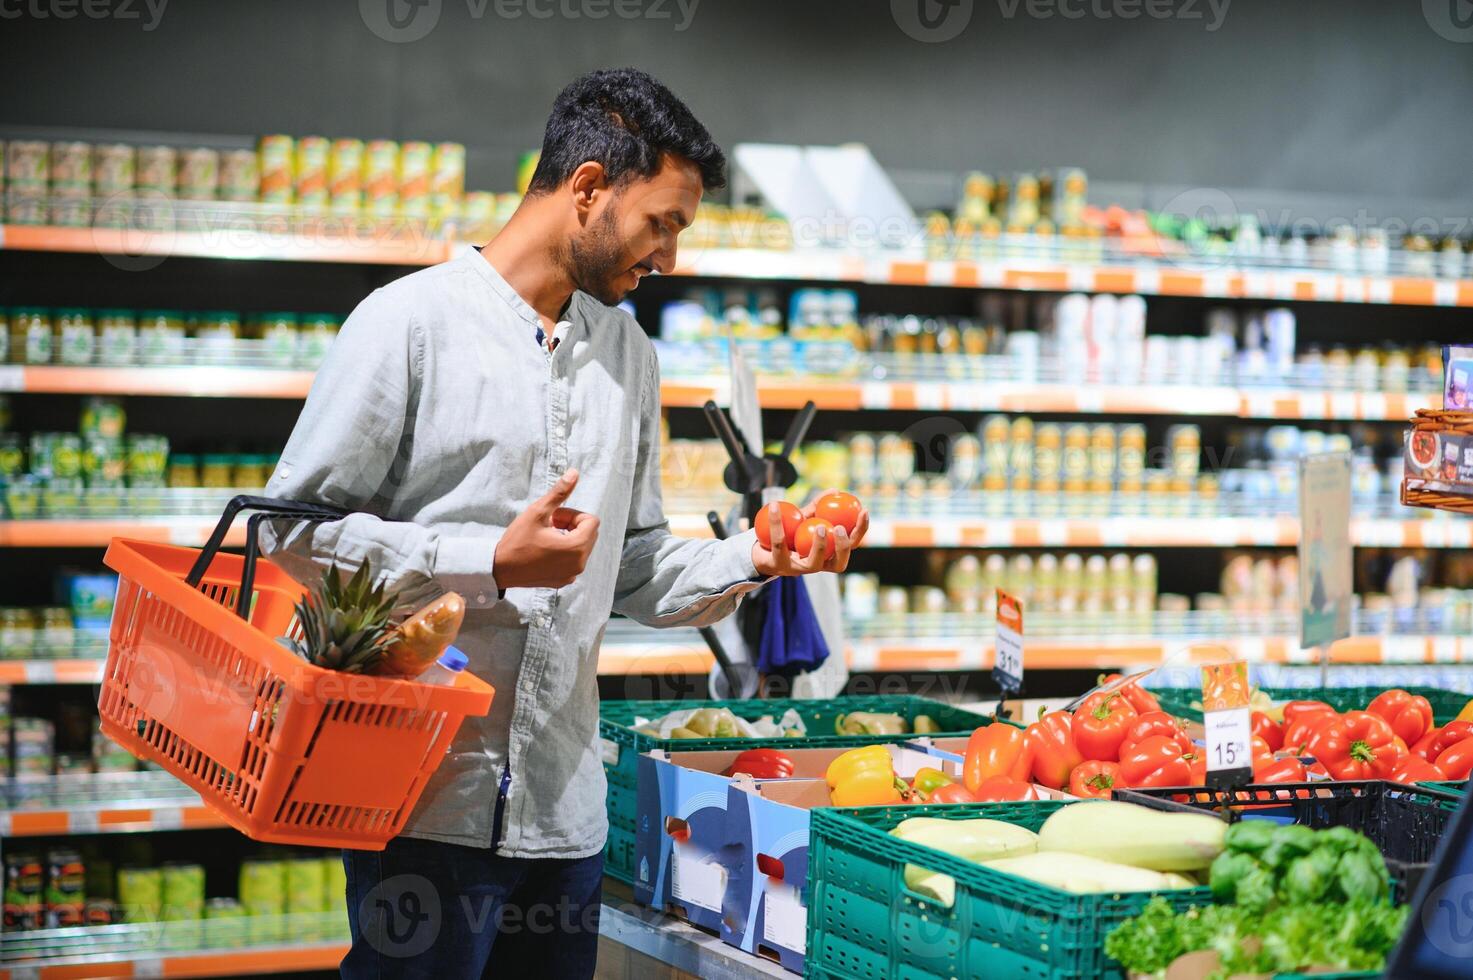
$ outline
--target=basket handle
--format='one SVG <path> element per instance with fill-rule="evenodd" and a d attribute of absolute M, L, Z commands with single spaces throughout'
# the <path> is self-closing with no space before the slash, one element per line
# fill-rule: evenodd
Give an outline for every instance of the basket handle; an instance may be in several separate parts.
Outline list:
<path fill-rule="evenodd" d="M 230 500 L 186 578 L 186 583 L 192 588 L 197 587 L 222 544 L 236 516 L 243 510 L 257 511 L 248 520 L 244 562 L 241 581 L 237 596 L 236 611 L 242 619 L 249 619 L 250 598 L 253 592 L 255 568 L 259 553 L 259 525 L 264 519 L 280 517 L 312 521 L 329 521 L 341 519 L 352 512 L 335 506 L 248 495 L 237 495 Z"/>

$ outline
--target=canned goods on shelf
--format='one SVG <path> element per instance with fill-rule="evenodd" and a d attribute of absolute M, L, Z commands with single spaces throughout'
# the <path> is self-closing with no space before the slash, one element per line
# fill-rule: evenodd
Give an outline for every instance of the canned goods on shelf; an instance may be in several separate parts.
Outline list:
<path fill-rule="evenodd" d="M 361 180 L 365 211 L 373 215 L 393 215 L 398 207 L 400 151 L 397 142 L 386 140 L 372 140 L 365 145 Z"/>
<path fill-rule="evenodd" d="M 6 183 L 10 188 L 23 187 L 46 187 L 50 174 L 50 145 L 44 141 L 26 140 L 12 140 L 5 145 Z"/>
<path fill-rule="evenodd" d="M 285 135 L 269 135 L 259 138 L 258 150 L 259 200 L 270 203 L 290 203 L 293 198 L 294 176 L 294 139 Z"/>
<path fill-rule="evenodd" d="M 258 157 L 256 152 L 245 149 L 225 150 L 221 155 L 218 194 L 221 199 L 239 202 L 257 200 L 260 184 Z"/>
<path fill-rule="evenodd" d="M 141 191 L 152 191 L 170 195 L 174 194 L 177 186 L 178 154 L 174 147 L 157 145 L 137 147 L 136 155 L 135 187 Z"/>
<path fill-rule="evenodd" d="M 92 174 L 94 191 L 97 197 L 106 197 L 117 194 L 131 194 L 135 186 L 135 151 L 131 145 L 116 143 L 104 143 L 93 146 Z"/>
<path fill-rule="evenodd" d="M 56 311 L 54 323 L 60 363 L 72 365 L 87 365 L 94 361 L 96 354 L 96 329 L 90 309 L 60 309 Z"/>
<path fill-rule="evenodd" d="M 179 151 L 177 184 L 180 197 L 189 200 L 212 200 L 217 197 L 221 174 L 221 157 L 219 151 L 205 147 L 193 147 Z"/>
<path fill-rule="evenodd" d="M 429 212 L 431 174 L 434 150 L 430 144 L 422 141 L 407 141 L 401 146 L 399 169 L 399 209 L 402 214 L 412 217 L 427 217 Z"/>
<path fill-rule="evenodd" d="M 295 197 L 299 206 L 305 210 L 318 211 L 325 210 L 329 201 L 329 187 L 328 180 L 331 146 L 326 138 L 318 136 L 305 136 L 297 140 L 296 147 L 294 183 Z"/>

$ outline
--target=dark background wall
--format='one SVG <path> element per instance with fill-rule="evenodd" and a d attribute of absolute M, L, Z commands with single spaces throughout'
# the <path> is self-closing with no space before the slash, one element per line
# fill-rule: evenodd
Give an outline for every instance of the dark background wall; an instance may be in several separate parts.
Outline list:
<path fill-rule="evenodd" d="M 76 127 L 246 135 L 273 132 L 459 140 L 471 146 L 470 185 L 508 190 L 517 152 L 537 144 L 546 110 L 559 86 L 576 73 L 597 66 L 635 64 L 656 73 L 689 101 L 720 141 L 867 142 L 912 198 L 950 199 L 952 176 L 968 168 L 1003 171 L 1070 164 L 1086 167 L 1095 183 L 1281 190 L 1300 200 L 1370 203 L 1382 209 L 1473 207 L 1472 123 L 1473 42 L 1442 23 L 1433 0 L 1230 0 L 1224 13 L 1202 0 L 1161 0 L 1177 17 L 1121 19 L 1142 0 L 953 0 L 967 27 L 946 43 L 921 43 L 896 26 L 914 0 L 839 2 L 688 0 L 619 0 L 646 11 L 636 20 L 616 15 L 605 0 L 491 0 L 315 0 L 170 0 L 153 30 L 144 0 L 130 0 L 135 19 L 56 18 L 56 0 L 28 0 L 50 14 L 0 20 L 0 126 Z M 383 24 L 389 4 L 418 17 L 407 33 L 435 24 L 424 38 L 393 44 L 370 31 L 365 21 Z M 0 9 L 13 14 L 22 0 L 3 0 Z"/>

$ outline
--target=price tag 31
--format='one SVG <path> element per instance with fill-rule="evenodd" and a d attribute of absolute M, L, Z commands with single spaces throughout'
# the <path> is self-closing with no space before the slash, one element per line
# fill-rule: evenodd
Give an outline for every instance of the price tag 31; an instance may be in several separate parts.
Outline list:
<path fill-rule="evenodd" d="M 993 678 L 1005 692 L 1021 692 L 1024 672 L 1023 653 L 1023 607 L 1021 601 L 999 589 L 996 594 L 996 628 L 995 661 L 993 671 Z"/>
<path fill-rule="evenodd" d="M 1240 661 L 1203 667 L 1203 700 L 1207 781 L 1208 786 L 1225 786 L 1244 785 L 1252 780 L 1251 715 L 1246 663 Z"/>

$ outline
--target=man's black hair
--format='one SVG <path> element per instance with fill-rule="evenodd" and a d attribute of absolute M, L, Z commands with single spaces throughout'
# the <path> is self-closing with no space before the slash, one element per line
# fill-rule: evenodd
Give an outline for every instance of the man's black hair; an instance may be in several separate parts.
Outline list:
<path fill-rule="evenodd" d="M 697 166 L 706 192 L 725 185 L 725 156 L 708 132 L 678 97 L 647 73 L 631 68 L 592 71 L 572 81 L 557 97 L 547 122 L 540 158 L 529 186 L 529 194 L 547 193 L 567 181 L 577 167 L 590 160 L 602 164 L 611 185 L 636 177 L 649 177 L 658 171 L 662 154 L 669 153 L 689 160 Z"/>

